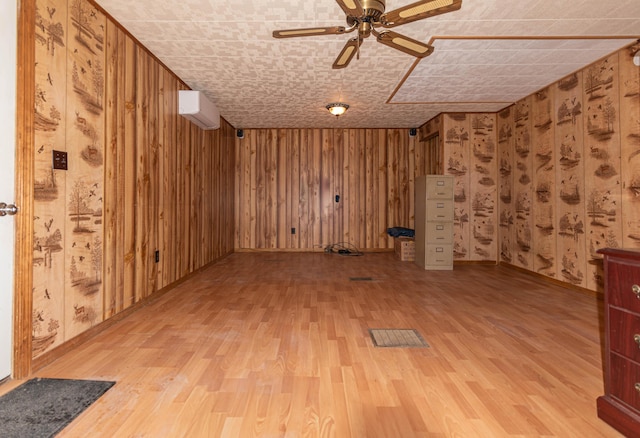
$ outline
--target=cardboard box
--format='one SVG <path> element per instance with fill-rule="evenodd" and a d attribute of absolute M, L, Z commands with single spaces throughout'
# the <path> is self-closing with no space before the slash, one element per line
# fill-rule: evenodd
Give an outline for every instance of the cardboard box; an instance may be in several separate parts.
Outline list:
<path fill-rule="evenodd" d="M 395 257 L 401 261 L 407 261 L 411 262 L 415 261 L 415 242 L 414 238 L 404 237 L 398 237 L 394 239 Z"/>

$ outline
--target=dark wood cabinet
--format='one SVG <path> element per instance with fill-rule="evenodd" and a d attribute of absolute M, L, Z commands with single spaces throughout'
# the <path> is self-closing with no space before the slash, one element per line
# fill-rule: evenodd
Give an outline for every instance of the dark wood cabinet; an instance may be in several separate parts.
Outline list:
<path fill-rule="evenodd" d="M 605 357 L 604 372 L 605 394 L 597 399 L 597 411 L 600 418 L 627 436 L 640 436 L 640 251 L 608 248 L 597 251 L 604 255 L 605 293 L 604 319 L 605 323 Z"/>

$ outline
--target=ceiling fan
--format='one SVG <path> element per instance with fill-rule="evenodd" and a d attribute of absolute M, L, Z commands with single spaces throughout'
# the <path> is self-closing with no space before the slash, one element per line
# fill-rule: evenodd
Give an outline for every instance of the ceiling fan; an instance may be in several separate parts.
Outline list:
<path fill-rule="evenodd" d="M 273 38 L 285 38 L 349 33 L 358 30 L 357 36 L 348 41 L 333 64 L 334 69 L 345 68 L 350 62 L 354 55 L 358 53 L 363 40 L 373 34 L 378 42 L 419 58 L 425 57 L 431 54 L 435 48 L 429 45 L 387 29 L 440 14 L 446 13 L 460 9 L 462 0 L 421 0 L 400 8 L 385 13 L 385 0 L 335 0 L 346 14 L 346 20 L 349 27 L 340 26 L 282 30 L 273 31 Z"/>

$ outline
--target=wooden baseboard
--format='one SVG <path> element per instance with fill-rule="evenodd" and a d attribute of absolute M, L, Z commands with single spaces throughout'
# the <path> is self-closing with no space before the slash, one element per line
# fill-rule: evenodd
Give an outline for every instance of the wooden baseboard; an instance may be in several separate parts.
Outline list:
<path fill-rule="evenodd" d="M 309 249 L 307 248 L 303 249 L 285 248 L 287 249 L 264 248 L 257 249 L 239 248 L 235 248 L 234 252 L 241 253 L 299 253 L 320 253 L 325 252 L 325 247 L 316 247 L 318 248 Z M 357 250 L 363 253 L 374 253 L 393 252 L 395 248 L 386 248 L 364 249 L 357 248 Z"/>
<path fill-rule="evenodd" d="M 499 264 L 495 261 L 489 260 L 454 260 L 454 266 L 459 265 L 490 265 L 494 266 Z"/>
<path fill-rule="evenodd" d="M 604 293 L 585 288 L 578 286 L 544 275 L 528 270 L 518 266 L 503 262 L 499 262 L 498 264 L 500 267 L 504 267 L 515 270 L 522 273 L 529 275 L 548 283 L 556 285 L 561 287 L 579 292 L 587 295 L 594 296 L 600 299 L 604 299 Z"/>

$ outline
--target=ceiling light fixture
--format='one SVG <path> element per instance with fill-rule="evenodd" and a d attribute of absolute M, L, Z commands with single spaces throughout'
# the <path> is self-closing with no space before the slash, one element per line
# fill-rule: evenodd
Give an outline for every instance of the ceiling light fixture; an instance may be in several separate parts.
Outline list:
<path fill-rule="evenodd" d="M 327 110 L 333 115 L 337 117 L 344 114 L 347 110 L 349 107 L 349 105 L 345 103 L 331 103 L 327 105 L 326 106 Z"/>

